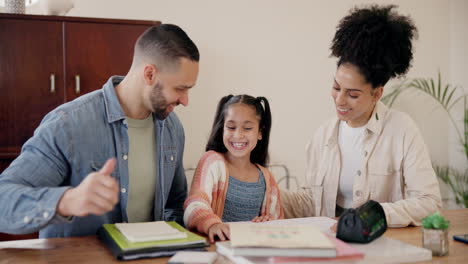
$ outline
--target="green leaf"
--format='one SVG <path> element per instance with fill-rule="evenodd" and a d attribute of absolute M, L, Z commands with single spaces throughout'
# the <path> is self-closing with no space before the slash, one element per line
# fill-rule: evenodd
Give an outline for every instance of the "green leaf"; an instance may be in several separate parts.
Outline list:
<path fill-rule="evenodd" d="M 437 96 L 435 86 L 434 84 L 434 80 L 432 79 L 430 79 L 431 95 L 432 93 L 433 97 L 437 99 L 438 101 L 438 94 Z"/>
<path fill-rule="evenodd" d="M 440 98 L 441 86 L 441 75 L 439 70 L 438 73 L 438 86 L 437 84 L 438 90 L 438 98 Z"/>
<path fill-rule="evenodd" d="M 454 88 L 450 93 L 446 101 L 446 104 L 443 106 L 447 109 L 449 109 L 448 106 L 453 95 L 456 90 L 456 88 Z"/>
<path fill-rule="evenodd" d="M 445 100 L 447 92 L 448 91 L 450 86 L 448 85 L 450 84 L 447 84 L 444 89 L 443 92 L 442 99 L 440 100 L 444 103 L 442 104 L 445 104 Z"/>
<path fill-rule="evenodd" d="M 448 228 L 450 224 L 450 222 L 445 219 L 439 212 L 437 212 L 433 214 L 425 217 L 425 218 L 422 219 L 422 224 L 424 228 L 429 229 L 443 229 L 443 230 Z"/>

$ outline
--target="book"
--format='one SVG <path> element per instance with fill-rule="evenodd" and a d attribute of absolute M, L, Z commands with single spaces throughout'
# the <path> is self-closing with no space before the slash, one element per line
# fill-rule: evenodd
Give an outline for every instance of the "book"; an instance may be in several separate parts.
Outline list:
<path fill-rule="evenodd" d="M 259 264 L 263 263 L 268 264 L 277 263 L 281 263 L 285 264 L 290 263 L 297 263 L 302 264 L 322 262 L 331 261 L 333 262 L 338 261 L 350 261 L 359 260 L 364 258 L 364 254 L 350 245 L 340 240 L 333 236 L 327 235 L 328 238 L 335 244 L 336 250 L 336 257 L 328 258 L 330 257 L 297 257 L 275 256 L 265 256 L 261 257 L 255 256 L 237 256 L 233 254 L 232 248 L 228 241 L 218 242 L 216 244 L 216 249 L 218 253 L 224 256 L 232 262 L 238 264 L 252 264 L 254 263 Z"/>
<path fill-rule="evenodd" d="M 231 242 L 226 241 L 216 243 L 216 248 L 219 253 L 223 255 L 244 256 L 255 256 L 259 257 L 270 256 L 297 257 L 314 257 L 331 258 L 336 257 L 336 249 L 305 248 L 282 248 L 260 247 L 233 247 Z"/>
<path fill-rule="evenodd" d="M 161 240 L 142 242 L 132 242 L 127 239 L 114 224 L 104 224 L 98 231 L 98 237 L 109 249 L 116 258 L 120 260 L 129 260 L 141 258 L 172 256 L 178 251 L 183 250 L 204 250 L 204 247 L 209 245 L 204 237 L 195 234 L 187 230 L 175 222 L 167 222 L 167 224 L 179 231 L 186 233 L 186 238 L 182 238 L 165 240 Z"/>
<path fill-rule="evenodd" d="M 285 256 L 292 257 L 296 256 L 303 257 L 336 257 L 336 248 L 334 243 L 314 225 L 264 225 L 252 223 L 231 223 L 230 228 L 231 240 L 229 245 L 233 255 L 250 256 Z M 228 244 L 220 244 L 221 248 Z"/>
<path fill-rule="evenodd" d="M 355 263 L 356 261 L 360 263 L 399 263 L 422 262 L 430 262 L 432 258 L 432 252 L 427 249 L 411 245 L 394 239 L 388 238 L 383 236 L 367 244 L 361 244 L 347 243 L 335 238 L 339 244 L 336 245 L 337 251 L 337 258 L 310 258 L 288 257 L 255 257 L 233 256 L 225 256 L 235 264 L 290 264 L 309 264 L 329 262 L 336 263 Z"/>
<path fill-rule="evenodd" d="M 152 222 L 132 223 L 116 223 L 115 226 L 125 236 L 128 241 L 133 242 L 140 242 L 153 241 L 175 239 L 184 238 L 188 237 L 186 233 L 178 230 L 165 222 L 166 221 L 156 221 Z"/>

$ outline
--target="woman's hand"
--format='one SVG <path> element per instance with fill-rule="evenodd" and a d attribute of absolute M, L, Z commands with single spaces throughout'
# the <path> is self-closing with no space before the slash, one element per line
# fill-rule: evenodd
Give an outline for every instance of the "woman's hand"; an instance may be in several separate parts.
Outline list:
<path fill-rule="evenodd" d="M 257 216 L 251 220 L 253 221 L 251 222 L 263 222 L 271 220 L 269 219 L 271 218 L 267 215 L 263 216 Z"/>
<path fill-rule="evenodd" d="M 330 228 L 330 229 L 333 233 L 337 233 L 337 226 L 339 219 L 339 217 L 334 217 L 335 220 L 337 220 L 337 222 L 333 224 Z"/>
<path fill-rule="evenodd" d="M 208 235 L 210 243 L 214 243 L 215 241 L 215 236 L 216 236 L 222 241 L 229 240 L 230 238 L 230 234 L 229 225 L 224 223 L 219 223 L 211 226 L 208 230 Z"/>
<path fill-rule="evenodd" d="M 337 223 L 334 223 L 330 228 L 330 229 L 333 233 L 337 233 Z"/>

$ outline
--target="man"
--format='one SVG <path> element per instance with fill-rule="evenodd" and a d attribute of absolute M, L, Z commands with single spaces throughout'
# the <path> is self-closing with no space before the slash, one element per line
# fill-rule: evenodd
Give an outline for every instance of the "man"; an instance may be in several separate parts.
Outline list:
<path fill-rule="evenodd" d="M 173 110 L 178 104 L 187 105 L 189 89 L 194 86 L 197 78 L 199 56 L 198 49 L 184 31 L 175 25 L 165 24 L 146 30 L 136 42 L 132 66 L 125 77 L 113 76 L 102 88 L 63 105 L 46 115 L 32 138 L 24 144 L 21 155 L 0 175 L 0 232 L 19 234 L 40 231 L 40 238 L 93 235 L 103 223 L 172 220 L 182 222 L 183 206 L 187 191 L 187 185 L 182 163 L 184 144 L 184 130 Z"/>

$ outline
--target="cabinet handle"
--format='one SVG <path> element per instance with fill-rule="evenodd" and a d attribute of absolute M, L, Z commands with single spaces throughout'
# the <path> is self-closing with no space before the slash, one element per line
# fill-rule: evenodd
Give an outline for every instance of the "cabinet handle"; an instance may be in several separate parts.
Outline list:
<path fill-rule="evenodd" d="M 75 92 L 76 94 L 80 94 L 81 90 L 80 92 L 80 77 L 79 75 L 75 75 Z"/>
<path fill-rule="evenodd" d="M 56 89 L 55 88 L 55 74 L 51 74 L 50 77 L 50 93 L 55 93 Z"/>

